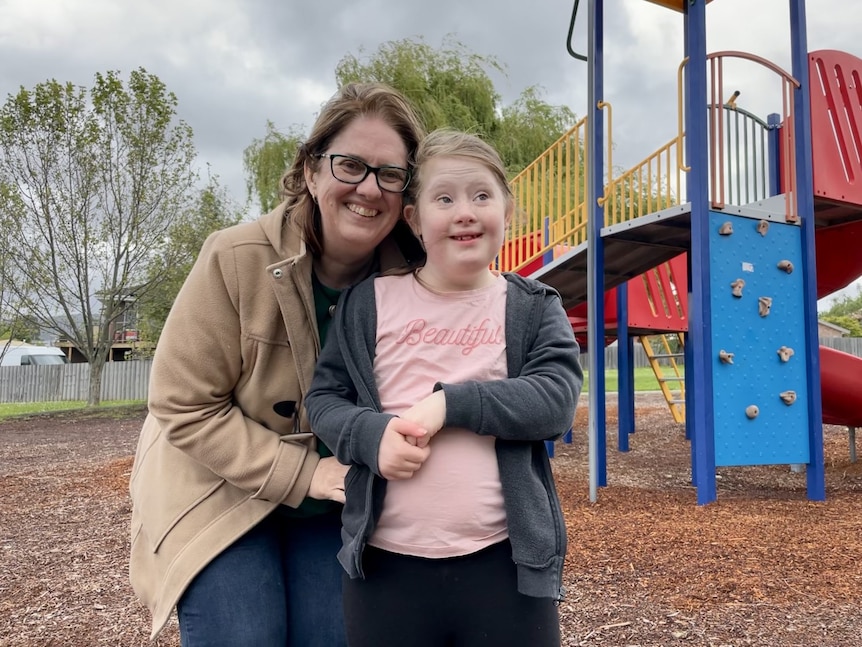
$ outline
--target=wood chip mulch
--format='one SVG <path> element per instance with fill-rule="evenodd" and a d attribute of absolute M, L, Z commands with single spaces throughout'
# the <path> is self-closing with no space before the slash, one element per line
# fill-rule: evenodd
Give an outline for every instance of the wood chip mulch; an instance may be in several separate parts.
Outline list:
<path fill-rule="evenodd" d="M 783 466 L 718 469 L 718 502 L 699 507 L 690 480 L 690 449 L 682 425 L 673 422 L 667 409 L 651 395 L 638 396 L 637 428 L 626 454 L 615 451 L 615 410 L 608 400 L 608 486 L 599 489 L 596 503 L 589 502 L 586 405 L 579 408 L 572 444 L 558 443 L 552 460 L 567 519 L 569 546 L 565 578 L 568 595 L 560 607 L 564 646 L 651 647 L 690 645 L 709 647 L 862 647 L 862 568 L 862 462 L 850 463 L 847 429 L 825 426 L 827 501 L 807 501 L 805 475 Z M 135 599 L 127 580 L 129 504 L 127 487 L 137 435 L 145 413 L 142 409 L 35 416 L 0 422 L 0 646 L 149 646 L 149 616 Z M 154 644 L 173 647 L 179 644 L 175 620 Z"/>

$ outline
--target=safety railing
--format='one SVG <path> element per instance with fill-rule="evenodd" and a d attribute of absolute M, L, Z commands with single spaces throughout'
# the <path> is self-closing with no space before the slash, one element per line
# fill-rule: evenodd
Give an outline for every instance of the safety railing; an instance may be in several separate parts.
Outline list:
<path fill-rule="evenodd" d="M 794 115 L 792 90 L 800 85 L 793 77 L 765 59 L 743 52 L 725 51 L 707 55 L 710 70 L 709 125 L 709 194 L 712 207 L 722 208 L 728 204 L 746 204 L 783 192 L 785 196 L 786 221 L 797 221 L 795 158 L 795 146 L 792 121 Z M 529 273 L 585 241 L 587 237 L 586 177 L 589 163 L 585 147 L 587 119 L 583 118 L 510 182 L 518 208 L 495 263 L 496 269 Z M 616 175 L 609 153 L 607 163 L 608 178 L 598 202 L 604 209 L 606 226 L 628 221 L 685 202 L 685 192 L 684 133 L 682 129 L 682 76 L 686 60 L 679 67 L 678 135 L 631 168 Z M 730 58 L 743 59 L 758 64 L 775 73 L 781 82 L 781 113 L 772 115 L 769 124 L 730 102 L 720 101 L 725 94 L 724 61 Z M 606 101 L 598 106 L 608 111 L 608 151 L 613 149 L 612 110 Z M 775 166 L 785 170 L 779 188 Z"/>
<path fill-rule="evenodd" d="M 606 187 L 605 214 L 605 226 L 623 222 L 679 204 L 683 193 L 683 173 L 677 161 L 680 156 L 680 140 L 674 138 L 630 169 L 622 173 L 611 181 Z"/>
<path fill-rule="evenodd" d="M 510 182 L 515 197 L 516 211 L 495 264 L 496 268 L 505 271 L 528 271 L 537 268 L 557 255 L 582 243 L 587 240 L 586 187 L 585 182 L 588 164 L 585 146 L 587 121 L 585 117 L 553 144 L 537 159 Z M 676 138 L 616 178 L 611 171 L 601 200 L 605 208 L 605 224 L 612 224 L 632 219 L 679 203 L 682 183 L 682 170 L 678 167 L 682 141 Z M 612 142 L 612 131 L 607 139 Z"/>
<path fill-rule="evenodd" d="M 722 51 L 707 55 L 710 82 L 708 103 L 709 107 L 710 185 L 710 199 L 713 207 L 720 208 L 741 198 L 738 183 L 735 199 L 733 191 L 734 182 L 739 183 L 747 171 L 739 165 L 740 160 L 733 155 L 726 155 L 726 149 L 729 145 L 728 132 L 731 128 L 727 118 L 733 113 L 726 108 L 735 108 L 735 102 L 728 106 L 723 97 L 730 96 L 734 102 L 737 94 L 729 95 L 724 84 L 724 71 L 726 59 L 739 59 L 755 63 L 776 74 L 780 82 L 781 111 L 775 125 L 791 126 L 794 118 L 794 108 L 793 91 L 801 85 L 794 77 L 766 59 L 745 52 L 733 51 Z M 793 127 L 781 127 L 779 131 L 779 165 L 784 171 L 785 185 L 781 188 L 785 196 L 785 218 L 788 223 L 798 221 L 796 166 L 795 136 Z"/>
<path fill-rule="evenodd" d="M 517 210 L 508 230 L 496 264 L 498 269 L 506 271 L 519 271 L 553 253 L 554 248 L 561 245 L 574 246 L 586 240 L 585 183 L 587 164 L 585 148 L 586 118 L 579 121 L 510 182 Z"/>

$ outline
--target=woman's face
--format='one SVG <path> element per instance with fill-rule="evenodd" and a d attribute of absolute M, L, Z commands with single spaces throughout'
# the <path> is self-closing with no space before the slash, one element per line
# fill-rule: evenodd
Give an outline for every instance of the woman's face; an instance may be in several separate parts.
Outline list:
<path fill-rule="evenodd" d="M 360 184 L 350 184 L 337 180 L 331 172 L 331 160 L 325 156 L 319 160 L 317 172 L 306 168 L 306 181 L 311 192 L 317 199 L 321 216 L 325 255 L 348 261 L 360 260 L 368 256 L 388 234 L 401 216 L 402 194 L 381 190 L 374 173 L 369 173 Z M 378 116 L 357 117 L 333 139 L 325 152 L 329 155 L 347 155 L 374 167 L 391 166 L 407 168 L 407 148 L 398 133 Z"/>

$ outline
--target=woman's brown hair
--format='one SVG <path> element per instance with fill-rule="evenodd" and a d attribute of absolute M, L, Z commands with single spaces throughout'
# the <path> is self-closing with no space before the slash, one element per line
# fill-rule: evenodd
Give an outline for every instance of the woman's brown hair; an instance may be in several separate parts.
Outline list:
<path fill-rule="evenodd" d="M 317 156 L 326 151 L 331 141 L 355 119 L 368 116 L 380 118 L 388 124 L 399 134 L 408 151 L 407 162 L 412 171 L 415 161 L 415 152 L 424 134 L 424 130 L 415 111 L 406 98 L 396 90 L 382 83 L 350 83 L 341 88 L 323 107 L 307 139 L 297 152 L 294 162 L 281 179 L 282 196 L 287 200 L 285 215 L 299 224 L 311 254 L 318 257 L 323 254 L 323 241 L 320 214 L 307 186 L 304 172 L 306 165 L 313 171 L 318 170 L 321 161 Z"/>

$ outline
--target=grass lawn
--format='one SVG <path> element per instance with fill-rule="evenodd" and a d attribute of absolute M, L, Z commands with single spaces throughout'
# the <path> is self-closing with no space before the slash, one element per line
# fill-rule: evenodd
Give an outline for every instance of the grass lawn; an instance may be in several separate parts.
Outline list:
<path fill-rule="evenodd" d="M 85 408 L 86 404 L 84 401 L 62 401 L 60 402 L 25 403 L 12 403 L 0 404 L 0 419 L 23 415 L 30 415 L 81 409 Z M 658 382 L 651 368 L 635 368 L 635 391 L 656 391 L 660 389 Z M 614 369 L 609 369 L 605 371 L 606 391 L 613 392 L 618 391 L 618 371 Z M 138 406 L 145 403 L 141 401 L 110 401 L 101 403 L 99 409 L 128 406 Z M 585 380 L 583 392 L 588 393 L 589 377 L 585 369 Z M 668 368 L 665 375 L 673 375 L 672 371 Z M 673 384 L 672 389 L 677 385 Z"/>
<path fill-rule="evenodd" d="M 660 390 L 659 384 L 652 369 L 648 367 L 635 369 L 635 391 L 655 391 Z M 618 371 L 614 369 L 606 369 L 605 374 L 606 390 L 610 392 L 616 392 L 618 389 Z M 589 377 L 585 369 L 585 382 L 583 391 L 588 392 Z M 672 369 L 667 368 L 665 372 L 665 377 L 673 375 Z M 677 389 L 676 382 L 670 385 L 673 391 Z"/>
<path fill-rule="evenodd" d="M 83 409 L 87 406 L 85 401 L 54 401 L 50 402 L 30 403 L 8 403 L 0 404 L 0 419 L 23 415 L 29 415 Z M 101 403 L 99 409 L 142 405 L 144 401 L 107 401 Z"/>

